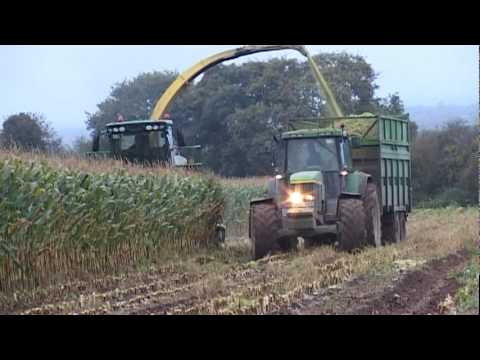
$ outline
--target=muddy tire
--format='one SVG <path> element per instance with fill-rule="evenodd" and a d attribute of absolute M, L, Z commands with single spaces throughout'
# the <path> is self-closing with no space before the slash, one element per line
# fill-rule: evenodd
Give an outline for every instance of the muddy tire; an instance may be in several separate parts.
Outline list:
<path fill-rule="evenodd" d="M 366 243 L 366 219 L 363 200 L 358 199 L 340 199 L 338 207 L 338 215 L 339 219 L 338 226 L 338 249 L 345 251 L 352 251 L 364 247 Z"/>
<path fill-rule="evenodd" d="M 279 248 L 283 251 L 288 251 L 297 250 L 298 246 L 298 238 L 290 237 L 292 238 L 282 238 L 278 240 L 278 242 Z"/>
<path fill-rule="evenodd" d="M 406 222 L 406 217 L 405 213 L 401 212 L 397 212 L 393 214 L 386 215 L 382 221 L 382 240 L 385 244 L 392 243 L 399 243 L 407 239 Z"/>
<path fill-rule="evenodd" d="M 381 247 L 382 243 L 382 232 L 381 215 L 380 204 L 377 192 L 377 188 L 375 184 L 369 183 L 367 187 L 366 195 L 364 201 L 364 205 L 366 220 L 366 241 L 369 246 Z"/>
<path fill-rule="evenodd" d="M 267 204 L 256 204 L 251 206 L 250 221 L 250 234 L 253 245 L 253 258 L 256 260 L 260 259 L 268 255 L 274 248 L 277 242 L 278 236 L 278 230 L 280 229 L 281 223 L 278 213 L 274 204 L 265 203 Z"/>

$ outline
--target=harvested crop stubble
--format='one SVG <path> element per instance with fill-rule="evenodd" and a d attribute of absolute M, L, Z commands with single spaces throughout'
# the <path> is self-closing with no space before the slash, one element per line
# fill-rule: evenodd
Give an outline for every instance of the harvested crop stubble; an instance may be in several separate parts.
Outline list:
<path fill-rule="evenodd" d="M 141 171 L 135 172 L 119 169 L 108 172 L 95 171 L 85 172 L 53 165 L 51 160 L 29 161 L 21 157 L 9 157 L 1 156 L 0 162 L 0 291 L 7 292 L 52 284 L 86 273 L 109 273 L 154 257 L 166 249 L 186 249 L 206 245 L 212 237 L 216 221 L 223 214 L 224 196 L 221 186 L 212 176 L 204 175 L 185 176 L 176 171 L 151 174 Z"/>

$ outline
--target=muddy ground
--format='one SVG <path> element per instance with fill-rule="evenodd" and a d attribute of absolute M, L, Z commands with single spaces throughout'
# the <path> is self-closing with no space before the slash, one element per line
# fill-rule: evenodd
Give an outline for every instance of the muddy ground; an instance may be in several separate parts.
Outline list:
<path fill-rule="evenodd" d="M 351 315 L 419 315 L 452 314 L 456 312 L 451 301 L 460 287 L 459 283 L 454 274 L 462 270 L 469 258 L 465 250 L 457 254 L 453 254 L 441 259 L 432 261 L 418 270 L 404 271 L 398 274 L 387 276 L 383 275 L 359 277 L 347 283 L 342 287 L 336 286 L 326 289 L 311 296 L 304 297 L 301 302 L 296 302 L 289 306 L 281 309 L 277 314 L 314 315 L 330 315 L 334 314 Z"/>
<path fill-rule="evenodd" d="M 459 288 L 458 275 L 472 257 L 472 247 L 478 249 L 478 211 L 452 211 L 418 212 L 409 223 L 409 239 L 401 243 L 367 249 L 357 254 L 342 253 L 328 246 L 319 246 L 294 252 L 279 254 L 257 261 L 251 261 L 251 247 L 248 240 L 230 241 L 226 249 L 193 254 L 187 257 L 136 272 L 82 279 L 40 290 L 32 295 L 14 294 L 15 301 L 1 303 L 0 314 L 68 314 L 77 315 L 114 314 L 118 315 L 221 314 L 322 315 L 337 314 L 356 315 L 453 314 L 457 313 L 453 299 Z"/>

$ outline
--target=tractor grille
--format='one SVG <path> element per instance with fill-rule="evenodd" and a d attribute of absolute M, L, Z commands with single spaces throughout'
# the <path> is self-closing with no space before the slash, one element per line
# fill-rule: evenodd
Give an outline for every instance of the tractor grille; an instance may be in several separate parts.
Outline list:
<path fill-rule="evenodd" d="M 337 171 L 333 172 L 324 172 L 323 175 L 325 186 L 326 208 L 326 213 L 330 215 L 335 215 L 337 210 L 337 205 L 338 197 L 341 191 L 341 185 L 339 173 Z"/>
<path fill-rule="evenodd" d="M 339 174 L 336 170 L 335 172 L 324 172 L 323 175 L 325 186 L 326 197 L 327 199 L 338 198 L 338 197 L 340 193 L 340 178 Z"/>
<path fill-rule="evenodd" d="M 309 183 L 305 184 L 299 184 L 291 185 L 291 190 L 294 191 L 299 192 L 306 195 L 314 195 L 315 189 L 315 185 L 317 185 L 312 183 Z"/>

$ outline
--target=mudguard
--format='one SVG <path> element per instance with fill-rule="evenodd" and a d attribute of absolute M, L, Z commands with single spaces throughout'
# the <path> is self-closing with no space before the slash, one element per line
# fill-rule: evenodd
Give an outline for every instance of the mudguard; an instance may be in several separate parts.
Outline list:
<path fill-rule="evenodd" d="M 346 176 L 345 188 L 340 195 L 340 198 L 363 198 L 366 194 L 367 186 L 371 179 L 371 175 L 362 172 L 356 171 Z"/>

